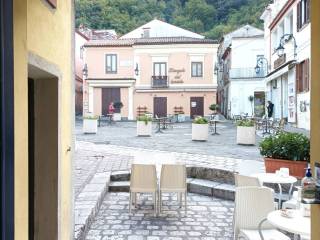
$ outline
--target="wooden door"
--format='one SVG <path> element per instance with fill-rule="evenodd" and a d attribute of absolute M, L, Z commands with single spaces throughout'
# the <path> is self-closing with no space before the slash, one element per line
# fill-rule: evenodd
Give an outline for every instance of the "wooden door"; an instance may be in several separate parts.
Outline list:
<path fill-rule="evenodd" d="M 203 116 L 204 114 L 204 98 L 202 97 L 191 97 L 190 100 L 190 116 L 192 119 L 196 116 Z"/>
<path fill-rule="evenodd" d="M 115 103 L 115 102 L 119 102 L 121 101 L 120 88 L 102 88 L 102 105 L 101 103 L 102 109 L 102 115 L 107 115 L 108 113 L 109 104 L 112 102 Z M 119 109 L 115 109 L 115 112 L 118 113 L 121 111 Z"/>
<path fill-rule="evenodd" d="M 154 117 L 158 116 L 159 117 L 166 117 L 167 115 L 167 98 L 165 97 L 154 97 Z"/>

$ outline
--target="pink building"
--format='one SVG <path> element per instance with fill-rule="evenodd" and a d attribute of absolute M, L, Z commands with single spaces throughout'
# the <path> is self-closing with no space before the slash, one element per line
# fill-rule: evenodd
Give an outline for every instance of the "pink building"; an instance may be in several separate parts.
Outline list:
<path fill-rule="evenodd" d="M 206 115 L 210 114 L 209 105 L 216 102 L 216 78 L 213 71 L 216 59 L 216 54 L 218 45 L 215 41 L 207 39 L 200 35 L 177 27 L 158 20 L 154 20 L 117 39 L 109 40 L 90 40 L 85 45 L 85 62 L 88 71 L 88 75 L 85 81 L 84 108 L 84 113 L 93 113 L 97 115 L 107 115 L 109 102 L 122 102 L 121 117 L 130 120 L 135 119 L 137 115 L 148 112 L 158 116 L 165 116 L 169 114 L 184 113 L 187 118 L 196 115 Z"/>

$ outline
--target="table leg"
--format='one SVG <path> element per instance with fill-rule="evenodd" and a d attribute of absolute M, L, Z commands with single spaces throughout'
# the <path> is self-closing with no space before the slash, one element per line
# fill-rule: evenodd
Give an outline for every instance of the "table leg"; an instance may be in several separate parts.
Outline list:
<path fill-rule="evenodd" d="M 216 122 L 214 122 L 214 133 L 213 131 L 212 135 L 219 135 L 221 134 L 217 133 L 216 128 Z"/>
<path fill-rule="evenodd" d="M 278 201 L 279 205 L 279 211 L 281 209 L 282 205 L 282 188 L 281 184 L 278 183 L 279 191 L 279 198 L 278 199 L 279 203 Z"/>
<path fill-rule="evenodd" d="M 163 133 L 161 130 L 161 124 L 159 120 L 158 122 L 157 126 L 158 124 L 158 128 L 156 132 L 157 133 Z"/>

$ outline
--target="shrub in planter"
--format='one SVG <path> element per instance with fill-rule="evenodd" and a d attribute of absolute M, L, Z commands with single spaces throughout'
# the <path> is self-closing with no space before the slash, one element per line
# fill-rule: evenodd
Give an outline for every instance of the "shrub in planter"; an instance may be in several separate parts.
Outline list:
<path fill-rule="evenodd" d="M 209 128 L 208 127 L 208 121 L 207 119 L 202 117 L 199 117 L 195 119 L 192 124 L 192 140 L 197 141 L 207 141 L 208 139 L 208 132 Z"/>
<path fill-rule="evenodd" d="M 305 168 L 307 168 L 308 163 L 310 160 L 310 142 L 309 138 L 299 133 L 280 132 L 276 135 L 267 137 L 261 142 L 259 146 L 260 152 L 265 158 L 265 162 L 266 172 L 274 172 L 282 167 L 286 167 L 290 169 L 290 174 L 299 178 L 303 178 L 305 174 Z"/>
<path fill-rule="evenodd" d="M 84 117 L 83 118 L 83 133 L 97 133 L 98 119 L 98 117 L 96 116 L 86 116 Z"/>
<path fill-rule="evenodd" d="M 237 121 L 237 144 L 252 145 L 254 145 L 256 140 L 256 132 L 255 125 L 254 121 L 246 119 L 245 120 L 241 120 Z"/>
<path fill-rule="evenodd" d="M 114 121 L 121 121 L 121 108 L 123 107 L 123 103 L 121 102 L 115 102 L 113 105 L 116 111 L 119 111 L 119 113 L 117 113 L 115 112 L 113 116 Z"/>
<path fill-rule="evenodd" d="M 209 107 L 209 109 L 215 113 L 218 111 L 219 111 L 219 105 L 217 104 L 211 104 Z"/>
<path fill-rule="evenodd" d="M 151 117 L 147 115 L 142 115 L 144 116 L 139 116 L 137 119 L 137 136 L 151 136 L 152 132 L 152 119 Z"/>

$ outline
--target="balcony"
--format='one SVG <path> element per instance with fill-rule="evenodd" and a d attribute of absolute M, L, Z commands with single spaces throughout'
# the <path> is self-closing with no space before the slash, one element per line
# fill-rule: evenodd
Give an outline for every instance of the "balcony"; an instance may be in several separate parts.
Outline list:
<path fill-rule="evenodd" d="M 267 72 L 266 68 L 261 68 L 259 72 L 257 74 L 254 67 L 250 68 L 234 68 L 230 69 L 229 75 L 230 79 L 235 79 L 252 78 L 263 78 L 266 76 Z"/>
<path fill-rule="evenodd" d="M 152 79 L 151 84 L 152 88 L 168 88 L 169 86 L 169 80 L 168 76 L 152 76 L 151 81 Z"/>

